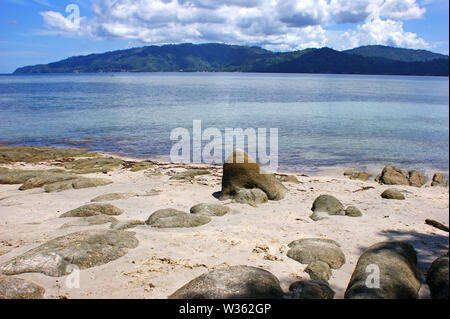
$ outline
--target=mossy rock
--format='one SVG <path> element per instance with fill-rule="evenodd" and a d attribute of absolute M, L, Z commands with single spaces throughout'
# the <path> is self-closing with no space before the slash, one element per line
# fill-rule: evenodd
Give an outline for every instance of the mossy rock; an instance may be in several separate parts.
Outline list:
<path fill-rule="evenodd" d="M 317 238 L 313 238 L 309 239 L 303 239 L 295 241 L 289 244 L 290 249 L 287 253 L 288 257 L 297 261 L 302 264 L 309 264 L 316 261 L 322 261 L 328 264 L 333 269 L 339 269 L 346 263 L 345 256 L 340 248 L 340 245 L 334 241 L 326 239 Z"/>
<path fill-rule="evenodd" d="M 206 175 L 210 175 L 211 173 L 210 171 L 204 170 L 188 170 L 186 171 L 185 171 L 177 173 L 170 178 L 172 180 L 191 180 L 193 179 L 197 176 Z"/>
<path fill-rule="evenodd" d="M 104 202 L 108 201 L 125 200 L 130 198 L 139 196 L 139 194 L 135 193 L 111 193 L 107 194 L 98 196 L 91 200 L 91 202 Z"/>
<path fill-rule="evenodd" d="M 35 163 L 44 162 L 73 157 L 75 157 L 86 154 L 86 150 L 77 148 L 63 148 L 41 147 L 15 146 L 0 146 L 0 163 L 6 164 L 17 163 L 15 162 Z"/>
<path fill-rule="evenodd" d="M 67 212 L 61 215 L 60 218 L 73 217 L 87 217 L 101 215 L 117 216 L 123 214 L 124 211 L 110 204 L 88 204 Z"/>
<path fill-rule="evenodd" d="M 0 299 L 41 299 L 44 297 L 45 289 L 42 287 L 32 282 L 19 278 L 11 277 L 0 275 Z"/>
<path fill-rule="evenodd" d="M 128 248 L 136 248 L 139 242 L 136 238 L 134 233 L 120 230 L 89 230 L 91 231 L 77 232 L 51 240 L 23 254 L 0 266 L 0 272 L 7 275 L 14 275 L 24 273 L 40 273 L 54 277 L 59 277 L 70 274 L 74 268 L 69 266 L 76 266 L 80 269 L 85 269 L 104 264 L 122 257 L 128 252 Z"/>
<path fill-rule="evenodd" d="M 67 180 L 46 185 L 44 188 L 45 192 L 49 193 L 54 192 L 59 192 L 67 190 L 76 189 L 90 188 L 95 187 L 104 186 L 114 183 L 108 179 L 96 178 L 92 178 L 78 177 L 78 178 Z"/>
<path fill-rule="evenodd" d="M 231 208 L 224 205 L 212 203 L 202 203 L 194 206 L 190 209 L 190 213 L 193 214 L 203 215 L 208 216 L 223 216 L 231 212 L 232 210 Z"/>
<path fill-rule="evenodd" d="M 201 226 L 211 222 L 211 218 L 207 216 L 203 215 L 199 215 L 189 214 L 173 209 L 164 209 L 156 211 L 152 214 L 146 222 L 147 225 L 158 228 L 188 228 Z"/>
<path fill-rule="evenodd" d="M 381 197 L 385 199 L 396 200 L 405 200 L 405 196 L 399 190 L 393 189 L 386 189 L 381 195 Z"/>
<path fill-rule="evenodd" d="M 76 219 L 61 226 L 61 229 L 73 227 L 84 227 L 97 225 L 101 225 L 111 223 L 112 226 L 117 224 L 120 222 L 115 218 L 110 216 L 104 215 L 93 215 L 95 216 L 76 218 Z"/>
<path fill-rule="evenodd" d="M 115 158 L 91 158 L 87 159 L 82 159 L 67 163 L 65 163 L 64 168 L 71 170 L 70 173 L 83 174 L 97 173 L 101 172 L 104 173 L 109 172 L 122 167 L 125 162 L 123 160 Z"/>

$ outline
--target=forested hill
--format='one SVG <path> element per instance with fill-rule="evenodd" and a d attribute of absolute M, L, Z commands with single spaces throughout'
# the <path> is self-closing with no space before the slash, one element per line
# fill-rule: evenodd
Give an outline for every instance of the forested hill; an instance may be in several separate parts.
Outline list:
<path fill-rule="evenodd" d="M 329 48 L 313 49 L 283 53 L 273 52 L 256 47 L 252 47 L 218 44 L 181 44 L 179 45 L 149 46 L 144 47 L 83 56 L 72 57 L 61 61 L 43 65 L 28 66 L 17 69 L 14 74 L 43 73 L 89 73 L 112 72 L 258 72 L 281 73 L 319 73 L 342 74 L 420 75 L 449 76 L 449 60 L 447 56 L 422 50 L 414 50 L 380 46 L 367 46 L 341 52 Z"/>

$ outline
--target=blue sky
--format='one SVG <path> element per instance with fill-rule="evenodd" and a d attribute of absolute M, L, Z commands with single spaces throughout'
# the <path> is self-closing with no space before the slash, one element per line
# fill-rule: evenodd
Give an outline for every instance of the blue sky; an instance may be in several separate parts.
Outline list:
<path fill-rule="evenodd" d="M 75 55 L 95 53 L 153 44 L 218 42 L 243 45 L 257 45 L 275 51 L 286 51 L 326 46 L 341 50 L 369 44 L 379 44 L 427 50 L 447 54 L 449 50 L 449 0 L 443 0 L 68 0 L 0 0 L 0 73 L 9 73 L 21 66 L 51 62 Z"/>

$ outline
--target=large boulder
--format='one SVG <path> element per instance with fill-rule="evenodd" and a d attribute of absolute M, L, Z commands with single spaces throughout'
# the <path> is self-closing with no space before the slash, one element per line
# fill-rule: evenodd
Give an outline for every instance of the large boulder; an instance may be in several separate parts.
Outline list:
<path fill-rule="evenodd" d="M 417 268 L 417 259 L 416 252 L 410 244 L 403 242 L 391 241 L 389 242 L 381 242 L 370 247 L 360 256 L 346 291 L 345 296 L 346 299 L 417 299 L 419 290 L 421 286 L 422 277 L 420 272 Z M 377 272 L 379 269 L 379 278 Z M 379 287 L 376 286 L 379 282 Z"/>
<path fill-rule="evenodd" d="M 401 200 L 405 200 L 405 196 L 399 190 L 393 189 L 386 189 L 381 195 L 382 198 L 386 199 Z"/>
<path fill-rule="evenodd" d="M 382 171 L 380 175 L 375 180 L 381 184 L 390 185 L 409 185 L 409 173 L 405 171 L 399 169 L 394 166 L 386 166 Z"/>
<path fill-rule="evenodd" d="M 7 275 L 14 275 L 24 273 L 42 273 L 49 276 L 58 277 L 66 275 L 72 272 L 73 268 L 68 266 L 74 265 L 81 269 L 85 269 L 104 264 L 117 259 L 123 256 L 128 252 L 128 248 L 135 248 L 139 245 L 134 233 L 120 230 L 91 230 L 89 231 L 77 232 L 51 240 L 23 254 L 0 266 L 0 272 Z"/>
<path fill-rule="evenodd" d="M 426 280 L 429 286 L 432 298 L 435 299 L 449 299 L 449 256 L 444 256 L 435 260 L 432 264 L 427 273 Z"/>
<path fill-rule="evenodd" d="M 99 215 L 108 215 L 117 216 L 123 214 L 124 211 L 110 204 L 88 204 L 69 211 L 65 213 L 60 216 L 61 218 L 70 217 L 87 217 Z"/>
<path fill-rule="evenodd" d="M 272 274 L 265 270 L 248 266 L 234 266 L 223 269 L 215 270 L 200 276 L 191 281 L 171 295 L 169 299 L 279 299 L 283 297 L 283 292 L 280 286 L 279 280 Z"/>
<path fill-rule="evenodd" d="M 184 212 L 173 209 L 164 209 L 156 211 L 152 214 L 146 222 L 147 225 L 158 228 L 188 228 L 201 226 L 211 222 L 211 218 L 205 215 L 199 214 L 188 214 Z"/>
<path fill-rule="evenodd" d="M 223 166 L 222 191 L 221 200 L 233 198 L 242 189 L 260 189 L 266 193 L 269 200 L 282 200 L 287 192 L 287 188 L 278 180 L 274 174 L 270 174 L 262 170 L 259 164 L 245 152 L 241 150 L 235 150 L 226 160 Z"/>
<path fill-rule="evenodd" d="M 316 299 L 314 300 L 323 299 L 333 299 L 336 293 L 329 287 L 328 283 L 320 280 L 311 280 L 309 281 L 301 281 L 293 283 L 289 288 L 291 295 L 290 297 L 293 299 Z"/>
<path fill-rule="evenodd" d="M 386 166 L 378 176 L 375 180 L 376 181 L 381 184 L 388 185 L 407 185 L 421 188 L 426 183 L 427 179 L 425 175 L 420 172 L 416 170 L 406 171 L 399 169 L 394 166 Z"/>
<path fill-rule="evenodd" d="M 0 299 L 42 299 L 44 295 L 45 289 L 38 285 L 29 281 L 19 278 L 4 276 L 0 275 Z"/>
<path fill-rule="evenodd" d="M 286 255 L 302 264 L 309 264 L 318 261 L 326 262 L 332 269 L 340 269 L 344 263 L 345 265 L 345 256 L 338 243 L 330 239 L 314 238 L 310 238 L 306 239 L 302 239 L 289 243 L 289 250 Z"/>

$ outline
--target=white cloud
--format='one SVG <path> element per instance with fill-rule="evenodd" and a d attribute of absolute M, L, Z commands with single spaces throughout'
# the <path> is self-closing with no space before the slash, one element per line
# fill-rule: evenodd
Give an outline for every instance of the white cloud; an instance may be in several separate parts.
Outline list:
<path fill-rule="evenodd" d="M 149 44 L 157 44 L 191 42 L 195 43 L 216 42 L 235 44 L 259 45 L 272 50 L 289 50 L 327 46 L 339 48 L 364 44 L 384 44 L 407 47 L 428 47 L 427 43 L 415 34 L 404 30 L 402 20 L 422 18 L 426 11 L 414 0 L 231 0 L 225 1 L 217 0 L 91 0 L 93 18 L 83 19 L 78 28 L 60 13 L 49 11 L 41 13 L 45 24 L 50 30 L 101 38 L 122 38 Z M 331 31 L 327 29 L 334 24 L 348 24 L 356 24 L 356 27 L 341 31 Z"/>

